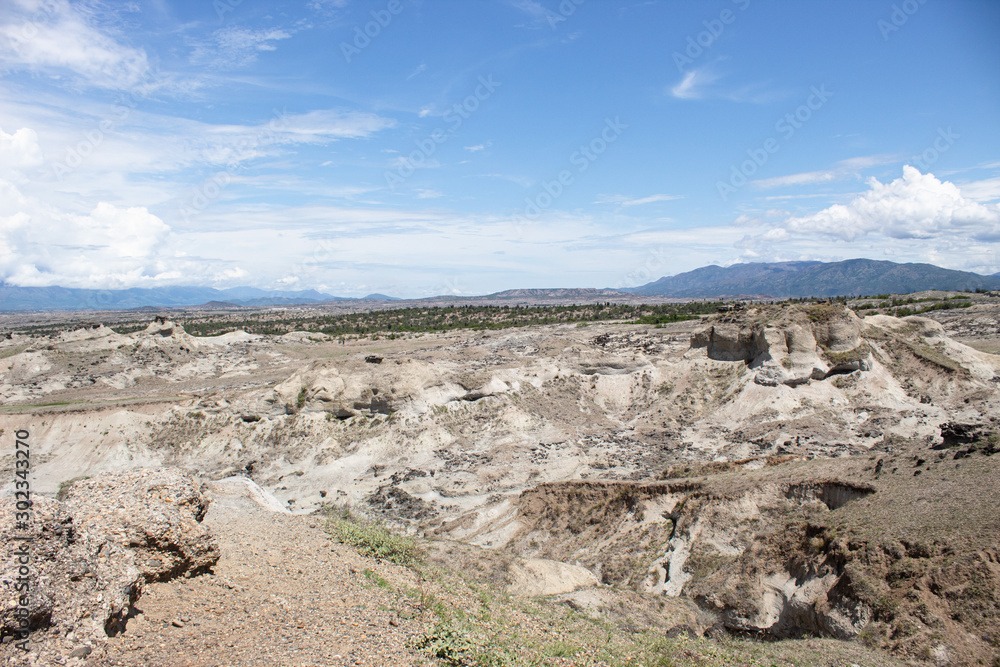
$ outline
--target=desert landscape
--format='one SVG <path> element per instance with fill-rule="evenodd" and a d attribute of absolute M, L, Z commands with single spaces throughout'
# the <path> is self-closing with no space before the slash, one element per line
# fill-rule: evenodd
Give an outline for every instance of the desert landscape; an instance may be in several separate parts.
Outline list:
<path fill-rule="evenodd" d="M 4 480 L 15 479 L 15 432 L 29 432 L 39 583 L 32 598 L 29 664 L 146 665 L 338 664 L 569 665 L 788 665 L 1000 664 L 1000 513 L 1000 356 L 1000 297 L 937 292 L 914 302 L 968 298 L 966 306 L 895 318 L 879 300 L 731 303 L 699 318 L 652 325 L 620 320 L 334 337 L 313 331 L 192 336 L 179 322 L 199 315 L 180 311 L 148 318 L 145 328 L 118 334 L 114 317 L 64 315 L 41 332 L 37 314 L 7 314 L 0 350 L 0 426 Z M 18 665 L 16 563 L 4 570 L 3 660 Z M 4 516 L 4 543 L 13 549 L 12 517 Z M 5 496 L 1 511 L 14 514 L 13 500 Z"/>

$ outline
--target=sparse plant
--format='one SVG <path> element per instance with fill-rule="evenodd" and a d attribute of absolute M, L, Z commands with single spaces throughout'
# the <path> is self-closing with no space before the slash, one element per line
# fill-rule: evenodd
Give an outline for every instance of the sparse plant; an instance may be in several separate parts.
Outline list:
<path fill-rule="evenodd" d="M 388 590 L 392 590 L 392 585 L 387 580 L 368 568 L 363 571 L 363 575 L 368 579 L 372 581 L 381 588 Z"/>
<path fill-rule="evenodd" d="M 342 508 L 336 517 L 337 512 L 327 520 L 327 530 L 335 540 L 355 548 L 360 554 L 388 561 L 403 566 L 413 566 L 423 561 L 423 554 L 414 538 L 393 533 L 381 522 L 369 521 L 353 515 L 348 508 Z"/>
<path fill-rule="evenodd" d="M 85 480 L 90 478 L 89 474 L 84 476 L 80 476 L 60 482 L 56 496 L 56 500 L 63 501 L 67 498 L 70 488 L 77 482 Z"/>

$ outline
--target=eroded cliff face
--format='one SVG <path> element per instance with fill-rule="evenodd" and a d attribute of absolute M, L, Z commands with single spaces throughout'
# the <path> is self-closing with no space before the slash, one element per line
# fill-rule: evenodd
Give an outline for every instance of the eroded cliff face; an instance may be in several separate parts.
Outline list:
<path fill-rule="evenodd" d="M 520 497 L 514 532 L 504 548 L 516 554 L 582 565 L 597 574 L 605 584 L 625 586 L 651 594 L 695 599 L 729 630 L 779 638 L 811 633 L 846 638 L 854 637 L 873 617 L 868 603 L 852 593 L 849 577 L 845 579 L 845 557 L 811 548 L 817 530 L 787 525 L 789 516 L 821 516 L 846 503 L 873 493 L 873 488 L 836 481 L 783 481 L 772 471 L 757 484 L 738 483 L 731 492 L 717 479 L 698 478 L 641 484 L 625 483 L 573 482 L 549 484 L 527 491 Z"/>
<path fill-rule="evenodd" d="M 692 349 L 705 348 L 709 358 L 726 361 L 742 361 L 755 371 L 754 382 L 767 386 L 785 385 L 796 386 L 814 380 L 824 380 L 832 376 L 871 368 L 870 348 L 862 344 L 863 321 L 844 305 L 817 304 L 806 308 L 788 307 L 761 307 L 735 310 L 721 316 L 710 318 L 704 327 L 691 337 Z"/>
<path fill-rule="evenodd" d="M 1000 482 L 1000 420 L 987 421 L 974 425 L 945 424 L 940 441 L 890 441 L 867 456 L 806 460 L 788 457 L 695 466 L 682 471 L 684 478 L 647 482 L 566 482 L 546 484 L 524 492 L 517 502 L 518 513 L 495 525 L 495 533 L 507 536 L 502 549 L 514 555 L 575 564 L 596 573 L 604 583 L 674 600 L 693 600 L 702 611 L 692 629 L 703 633 L 718 625 L 733 633 L 777 639 L 810 635 L 850 639 L 861 636 L 868 643 L 922 660 L 934 655 L 941 664 L 969 664 L 996 659 L 1000 630 L 995 621 L 1000 604 L 1000 557 L 995 538 L 1000 522 L 992 506 L 984 506 L 976 490 Z"/>

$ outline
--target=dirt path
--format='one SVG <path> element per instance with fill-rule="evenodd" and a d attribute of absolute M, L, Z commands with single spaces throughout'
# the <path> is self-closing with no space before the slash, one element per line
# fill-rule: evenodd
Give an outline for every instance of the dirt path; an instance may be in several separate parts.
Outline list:
<path fill-rule="evenodd" d="M 129 622 L 126 631 L 87 658 L 85 665 L 157 666 L 248 666 L 255 665 L 309 667 L 344 665 L 418 665 L 427 661 L 407 645 L 422 625 L 390 611 L 396 599 L 368 580 L 363 571 L 375 563 L 328 539 L 319 518 L 274 513 L 239 495 L 217 493 L 204 522 L 218 539 L 222 555 L 213 575 L 149 585 L 136 606 L 141 612 Z M 395 567 L 381 562 L 379 570 Z"/>

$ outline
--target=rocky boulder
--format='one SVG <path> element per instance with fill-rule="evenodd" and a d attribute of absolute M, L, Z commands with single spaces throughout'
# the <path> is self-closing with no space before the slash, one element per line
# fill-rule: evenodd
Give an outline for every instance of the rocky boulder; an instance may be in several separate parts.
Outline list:
<path fill-rule="evenodd" d="M 65 493 L 62 500 L 34 497 L 29 531 L 17 530 L 15 499 L 8 497 L 0 499 L 0 540 L 5 551 L 0 577 L 3 587 L 0 602 L 0 633 L 17 637 L 22 627 L 32 631 L 54 629 L 45 636 L 68 636 L 70 632 L 78 640 L 112 636 L 123 630 L 128 617 L 146 582 L 167 580 L 209 571 L 219 558 L 218 546 L 201 524 L 209 503 L 191 476 L 173 468 L 101 474 L 100 478 L 76 481 Z M 21 563 L 16 551 L 26 545 L 31 590 L 23 600 L 16 590 Z"/>

